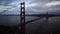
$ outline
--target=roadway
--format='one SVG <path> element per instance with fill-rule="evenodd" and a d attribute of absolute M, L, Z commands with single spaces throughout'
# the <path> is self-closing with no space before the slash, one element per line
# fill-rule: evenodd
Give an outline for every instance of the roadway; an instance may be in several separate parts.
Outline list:
<path fill-rule="evenodd" d="M 60 17 L 49 17 L 49 19 L 47 21 L 46 18 L 43 18 L 37 21 L 35 21 L 35 23 L 27 24 L 27 27 L 28 29 L 27 29 L 27 32 L 29 32 L 29 34 L 60 34 L 59 32 L 60 32 Z M 32 26 L 32 24 L 35 24 Z M 28 27 L 29 27 L 29 28 Z"/>
<path fill-rule="evenodd" d="M 28 24 L 26 24 L 26 32 L 29 34 L 57 34 L 59 33 L 56 33 L 60 31 L 60 17 L 49 17 L 48 21 L 45 17 L 41 19 L 40 17 L 38 18 L 39 17 L 30 17 L 32 18 L 28 17 L 28 19 L 26 16 L 26 20 L 29 22 L 26 23 L 31 22 Z M 0 31 L 2 31 L 1 34 L 3 32 L 8 33 L 9 31 L 9 34 L 20 34 L 20 31 L 17 31 L 16 27 L 8 27 L 0 26 Z M 15 17 L 14 19 L 13 17 L 14 21 L 12 22 L 11 20 L 12 23 L 10 24 L 15 23 L 14 20 L 15 22 L 17 20 L 17 16 L 16 19 L 15 21 Z M 29 21 L 36 18 L 37 18 L 39 19 L 33 20 L 35 22 L 30 21 L 32 22 Z M 12 18 L 8 17 L 11 19 L 12 19 Z M 19 18 L 18 17 L 18 19 L 19 19 Z M 8 22 L 9 22 L 9 21 L 8 20 Z"/>

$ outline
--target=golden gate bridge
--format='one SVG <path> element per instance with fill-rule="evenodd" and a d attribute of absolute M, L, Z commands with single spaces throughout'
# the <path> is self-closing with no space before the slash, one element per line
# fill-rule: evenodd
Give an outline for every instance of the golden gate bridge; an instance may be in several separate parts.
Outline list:
<path fill-rule="evenodd" d="M 21 32 L 22 34 L 26 34 L 26 24 L 28 24 L 35 21 L 43 18 L 43 17 L 47 17 L 46 18 L 48 22 L 48 18 L 51 17 L 60 16 L 60 15 L 58 15 L 48 14 L 48 12 L 45 13 L 47 14 L 30 14 L 32 15 L 28 14 L 30 15 L 26 14 L 25 13 L 25 2 L 19 4 L 21 5 L 20 8 L 21 6 L 20 10 L 21 8 L 20 13 L 19 15 L 13 14 L 4 15 L 0 15 L 1 16 L 20 16 L 20 19 L 21 23 L 17 25 L 16 26 L 18 30 L 18 27 L 21 27 Z M 26 22 L 25 16 L 31 16 L 40 17 Z"/>

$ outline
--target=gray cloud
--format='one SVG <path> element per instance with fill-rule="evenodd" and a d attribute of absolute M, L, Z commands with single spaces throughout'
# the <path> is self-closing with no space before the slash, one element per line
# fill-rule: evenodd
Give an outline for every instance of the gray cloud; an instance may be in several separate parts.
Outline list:
<path fill-rule="evenodd" d="M 12 2 L 16 1 L 14 0 L 0 0 L 0 5 L 4 5 L 5 6 Z"/>
<path fill-rule="evenodd" d="M 36 6 L 33 6 L 32 7 L 30 6 L 26 8 L 26 13 L 32 13 L 32 14 L 35 13 L 35 14 L 40 12 L 40 13 L 44 11 L 47 10 L 46 8 L 48 7 L 45 4 L 51 2 L 51 1 L 59 1 L 59 0 L 25 0 L 26 3 L 28 3 L 28 5 L 31 5 L 31 4 L 37 4 Z M 19 3 L 16 3 L 16 2 L 22 2 L 23 0 L 0 0 L 0 5 L 4 5 L 4 6 L 9 5 L 10 6 L 11 5 L 11 6 L 18 6 Z M 19 12 L 19 9 L 18 9 L 19 7 L 14 10 L 10 12 L 5 12 L 5 15 L 6 13 L 9 13 L 9 14 L 17 14 Z M 55 6 L 58 7 L 58 6 Z M 53 10 L 53 7 L 52 10 Z M 50 9 L 48 10 L 49 11 Z M 15 2 L 15 1 L 17 1 Z M 44 10 L 42 11 L 42 10 Z M 17 4 L 17 5 L 16 4 Z M 50 7 L 51 8 L 51 7 Z"/>

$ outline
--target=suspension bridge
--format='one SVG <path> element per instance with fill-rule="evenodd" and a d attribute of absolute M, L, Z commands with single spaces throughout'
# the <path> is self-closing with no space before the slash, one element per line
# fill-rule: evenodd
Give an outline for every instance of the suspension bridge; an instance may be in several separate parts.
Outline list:
<path fill-rule="evenodd" d="M 41 19 L 44 18 L 46 18 L 46 21 L 48 21 L 49 17 L 57 17 L 58 16 L 59 18 L 60 15 L 58 15 L 48 14 L 48 12 L 45 14 L 35 14 L 29 15 L 31 14 L 27 15 L 29 14 L 25 14 L 25 2 L 19 4 L 21 5 L 20 8 L 21 6 L 20 10 L 21 8 L 20 13 L 19 15 L 13 14 L 4 15 L 0 15 L 1 16 L 20 16 L 20 22 L 17 26 L 16 24 L 17 31 L 19 26 L 21 28 L 20 31 L 21 34 L 26 34 L 26 24 L 28 24 Z M 24 16 L 29 16 L 40 17 L 35 19 L 34 19 L 26 22 L 26 18 L 25 20 L 26 17 Z M 43 23 L 39 26 L 41 27 L 45 24 L 46 25 L 48 23 Z"/>

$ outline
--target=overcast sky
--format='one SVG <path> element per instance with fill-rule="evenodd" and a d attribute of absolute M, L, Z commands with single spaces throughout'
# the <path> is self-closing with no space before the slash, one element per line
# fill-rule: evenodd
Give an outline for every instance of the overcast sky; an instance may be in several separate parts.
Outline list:
<path fill-rule="evenodd" d="M 25 2 L 26 9 L 26 13 L 29 14 L 33 14 L 44 13 L 48 11 L 56 10 L 60 10 L 60 1 L 58 0 L 0 0 L 0 13 L 7 14 L 19 14 L 20 8 L 19 10 L 20 6 L 20 3 Z"/>

